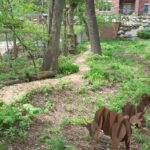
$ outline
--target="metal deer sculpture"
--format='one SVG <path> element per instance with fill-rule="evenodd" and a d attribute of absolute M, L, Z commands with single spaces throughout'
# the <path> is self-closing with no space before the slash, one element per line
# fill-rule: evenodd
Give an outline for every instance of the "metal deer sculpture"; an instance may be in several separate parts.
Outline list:
<path fill-rule="evenodd" d="M 149 108 L 150 110 L 150 96 L 146 94 L 144 94 L 141 96 L 141 100 L 139 104 L 139 105 L 136 106 L 131 103 L 132 102 L 127 102 L 122 109 L 122 114 L 125 116 L 129 116 L 129 119 L 133 116 L 139 113 L 141 114 L 140 117 L 140 118 L 142 121 L 142 126 L 146 125 L 145 124 L 144 114 L 145 112 L 145 108 Z"/>
<path fill-rule="evenodd" d="M 87 128 L 91 137 L 92 137 L 92 150 L 95 150 L 95 148 L 100 132 L 100 130 L 103 130 L 104 134 L 110 136 L 112 139 L 112 150 L 118 150 L 118 147 L 119 143 L 124 141 L 126 146 L 126 150 L 129 150 L 130 148 L 130 144 L 131 132 L 131 127 L 130 123 L 135 123 L 139 125 L 140 126 L 141 124 L 139 123 L 141 123 L 139 119 L 139 115 L 136 115 L 130 118 L 132 119 L 128 120 L 128 116 L 127 119 L 125 115 L 125 117 L 104 107 L 103 107 L 97 111 L 96 112 L 95 117 L 92 123 L 91 123 L 84 125 L 83 126 Z"/>

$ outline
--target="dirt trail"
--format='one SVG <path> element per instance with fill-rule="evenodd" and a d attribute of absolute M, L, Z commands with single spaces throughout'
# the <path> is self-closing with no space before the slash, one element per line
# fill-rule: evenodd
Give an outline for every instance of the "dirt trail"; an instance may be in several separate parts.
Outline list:
<path fill-rule="evenodd" d="M 85 63 L 86 58 L 88 55 L 89 51 L 87 51 L 79 55 L 76 59 L 74 63 L 79 66 L 79 72 L 74 74 L 69 75 L 61 78 L 55 79 L 50 79 L 35 81 L 27 83 L 23 83 L 10 86 L 2 87 L 4 88 L 0 89 L 0 100 L 7 104 L 14 102 L 22 95 L 27 92 L 40 87 L 50 85 L 54 86 L 60 79 L 62 79 L 66 81 L 69 81 L 76 85 L 79 85 L 83 83 L 82 77 L 84 73 L 90 70 L 90 69 Z"/>

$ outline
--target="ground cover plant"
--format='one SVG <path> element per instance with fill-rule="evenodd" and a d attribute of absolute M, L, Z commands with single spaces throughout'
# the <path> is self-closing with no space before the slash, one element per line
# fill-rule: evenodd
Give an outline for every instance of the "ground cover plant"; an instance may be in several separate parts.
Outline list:
<path fill-rule="evenodd" d="M 0 139 L 1 141 L 0 148 L 8 149 L 7 145 L 7 141 L 9 143 L 11 143 L 11 141 L 15 141 L 19 139 L 24 140 L 28 135 L 28 130 L 30 127 L 33 117 L 42 112 L 43 111 L 41 108 L 35 107 L 33 105 L 26 103 L 17 103 L 9 105 L 7 105 L 1 102 L 0 107 L 0 123 L 1 130 Z"/>
<path fill-rule="evenodd" d="M 150 80 L 149 78 L 149 74 L 145 73 L 145 69 L 148 65 L 149 61 L 147 58 L 149 55 L 148 48 L 149 44 L 149 41 L 141 41 L 135 42 L 127 40 L 120 40 L 114 41 L 116 40 L 112 41 L 106 41 L 102 42 L 103 47 L 105 50 L 103 55 L 102 56 L 96 55 L 90 55 L 88 59 L 87 60 L 87 64 L 91 67 L 91 71 L 90 71 L 85 74 L 85 78 L 89 79 L 90 84 L 92 84 L 93 89 L 99 89 L 104 87 L 102 86 L 115 86 L 118 88 L 118 92 L 116 96 L 112 97 L 112 101 L 110 101 L 110 107 L 114 108 L 113 107 L 113 103 L 115 108 L 118 111 L 124 101 L 130 100 L 134 103 L 138 103 L 138 95 L 142 94 L 143 93 L 149 93 L 150 88 L 149 84 Z M 145 47 L 143 48 L 141 53 L 141 47 Z M 123 46 L 124 43 L 127 46 Z M 108 103 L 105 105 L 108 105 L 109 101 Z"/>
<path fill-rule="evenodd" d="M 142 39 L 150 39 L 150 28 L 145 28 L 140 30 L 139 30 L 137 34 L 138 34 L 138 38 L 139 37 Z"/>

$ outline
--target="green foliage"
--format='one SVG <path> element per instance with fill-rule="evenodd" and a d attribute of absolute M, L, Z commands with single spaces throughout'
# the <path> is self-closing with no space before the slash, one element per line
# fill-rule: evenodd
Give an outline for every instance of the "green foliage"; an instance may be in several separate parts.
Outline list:
<path fill-rule="evenodd" d="M 89 79 L 90 83 L 91 81 L 93 85 L 93 87 L 97 87 L 98 85 L 98 87 L 102 85 L 103 85 L 104 71 L 99 69 L 94 68 L 92 69 L 88 72 L 86 73 L 84 77 Z"/>
<path fill-rule="evenodd" d="M 0 141 L 0 149 L 3 150 L 7 150 L 8 148 L 6 143 L 2 141 Z"/>
<path fill-rule="evenodd" d="M 62 126 L 69 125 L 69 124 L 72 125 L 78 125 L 85 124 L 92 121 L 92 118 L 86 117 L 73 116 L 72 118 L 64 118 L 66 117 L 62 118 L 61 122 Z"/>
<path fill-rule="evenodd" d="M 9 79 L 16 78 L 18 76 L 14 73 L 1 73 L 0 76 L 0 85 L 1 85 L 6 81 Z"/>
<path fill-rule="evenodd" d="M 83 42 L 82 42 L 77 45 L 77 49 L 79 53 L 83 52 L 87 50 L 88 43 L 89 42 L 85 41 Z"/>
<path fill-rule="evenodd" d="M 42 135 L 39 139 L 39 141 L 45 143 L 46 147 L 46 150 L 76 150 L 76 148 L 71 146 L 69 146 L 65 147 L 65 145 L 64 138 L 60 136 L 61 137 L 56 136 L 51 138 L 47 135 Z"/>
<path fill-rule="evenodd" d="M 44 111 L 40 108 L 34 107 L 33 105 L 29 104 L 24 104 L 23 107 L 28 113 L 28 114 L 32 116 L 40 113 Z"/>
<path fill-rule="evenodd" d="M 72 63 L 73 60 L 71 55 L 70 55 L 66 57 L 65 56 L 61 56 L 59 59 L 59 67 L 60 73 L 66 75 L 78 72 L 79 68 L 78 66 Z"/>
<path fill-rule="evenodd" d="M 149 150 L 150 145 L 149 140 L 150 142 L 150 137 L 148 135 L 140 133 L 135 129 L 133 129 L 133 135 L 134 137 L 137 141 L 139 143 L 142 145 L 141 148 L 143 150 Z"/>
<path fill-rule="evenodd" d="M 142 93 L 146 93 L 148 94 L 150 90 L 149 82 L 150 82 L 148 74 L 145 73 L 144 66 L 142 63 L 138 63 L 139 59 L 141 62 L 141 57 L 142 55 L 143 59 L 147 57 L 149 53 L 147 53 L 149 45 L 149 41 L 139 41 L 137 42 L 125 40 L 109 40 L 105 41 L 102 41 L 103 52 L 103 56 L 92 54 L 91 53 L 88 59 L 87 58 L 87 63 L 91 68 L 92 69 L 83 76 L 88 79 L 94 90 L 95 89 L 104 88 L 104 86 L 110 86 L 116 88 L 117 88 L 117 92 L 114 96 L 114 94 L 106 95 L 105 99 L 104 97 L 98 98 L 94 100 L 95 104 L 96 110 L 103 106 L 106 106 L 112 110 L 117 111 L 121 111 L 122 106 L 123 106 L 126 101 L 129 101 L 135 104 L 139 104 L 139 98 Z M 143 61 L 143 63 L 147 63 L 148 60 Z M 108 101 L 103 102 L 104 99 Z M 141 53 L 141 49 L 142 47 L 142 51 Z M 136 56 L 135 58 L 132 56 Z"/>
<path fill-rule="evenodd" d="M 85 28 L 84 30 L 84 26 L 80 25 L 75 25 L 74 27 L 74 31 L 76 35 L 77 35 L 84 32 Z"/>
<path fill-rule="evenodd" d="M 67 82 L 67 81 L 60 79 L 62 80 L 59 80 L 55 86 L 55 88 L 58 92 L 59 91 L 70 89 L 72 88 L 72 86 L 71 82 Z"/>
<path fill-rule="evenodd" d="M 149 129 L 150 127 L 150 115 L 149 114 L 145 114 L 144 116 L 146 119 L 147 120 L 146 125 Z"/>
<path fill-rule="evenodd" d="M 63 137 L 55 137 L 51 138 L 51 140 L 49 142 L 49 146 L 51 147 L 47 148 L 50 150 L 52 149 L 59 150 L 64 150 L 65 149 L 64 146 L 64 141 Z"/>
<path fill-rule="evenodd" d="M 34 115 L 40 113 L 41 111 L 37 108 L 34 107 L 29 104 L 27 104 L 22 107 L 18 107 L 15 105 L 9 105 L 1 104 L 0 109 L 0 120 L 1 136 L 6 136 L 8 139 L 15 140 L 15 137 L 18 136 L 24 139 L 27 135 L 27 130 L 30 124 L 31 120 L 31 119 Z"/>
<path fill-rule="evenodd" d="M 148 28 L 143 29 L 139 30 L 137 34 L 139 35 L 137 36 L 143 39 L 150 39 L 150 29 Z"/>

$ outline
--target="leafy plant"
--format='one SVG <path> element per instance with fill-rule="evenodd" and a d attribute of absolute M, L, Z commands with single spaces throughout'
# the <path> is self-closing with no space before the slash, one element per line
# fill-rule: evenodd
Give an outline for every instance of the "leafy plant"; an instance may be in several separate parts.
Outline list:
<path fill-rule="evenodd" d="M 47 150 L 76 150 L 75 147 L 69 146 L 65 147 L 64 138 L 60 136 L 59 138 L 58 136 L 52 137 L 51 138 L 47 135 L 43 135 L 39 138 L 40 142 L 41 142 L 45 143 L 46 147 Z"/>
<path fill-rule="evenodd" d="M 42 112 L 44 111 L 40 108 L 34 107 L 33 105 L 29 104 L 23 104 L 23 108 L 28 112 L 28 115 L 32 117 L 33 116 Z"/>
<path fill-rule="evenodd" d="M 41 113 L 41 109 L 35 107 L 30 104 L 24 104 L 23 106 L 21 105 L 16 104 L 10 105 L 6 105 L 1 103 L 0 108 L 0 120 L 1 136 L 5 136 L 10 140 L 15 140 L 15 137 L 18 136 L 23 139 L 27 136 L 27 129 L 28 129 L 31 122 L 32 116 L 33 118 L 36 114 Z"/>
<path fill-rule="evenodd" d="M 79 68 L 78 66 L 72 63 L 72 58 L 70 54 L 69 56 L 65 57 L 66 56 L 61 56 L 59 59 L 59 67 L 60 73 L 66 75 L 78 72 Z"/>
<path fill-rule="evenodd" d="M 150 29 L 148 28 L 143 29 L 139 30 L 137 34 L 139 35 L 137 36 L 143 39 L 150 39 Z"/>
<path fill-rule="evenodd" d="M 67 124 L 75 125 L 79 125 L 84 124 L 88 122 L 91 122 L 92 120 L 93 119 L 88 117 L 84 117 L 72 116 L 74 117 L 67 119 L 69 118 L 63 118 L 61 122 L 62 125 L 69 125 Z"/>
<path fill-rule="evenodd" d="M 88 42 L 86 41 L 84 41 L 82 42 L 77 45 L 77 49 L 79 53 L 84 52 L 87 50 Z"/>
<path fill-rule="evenodd" d="M 5 150 L 8 149 L 7 144 L 5 142 L 1 141 L 0 142 L 0 148 L 1 150 Z"/>

